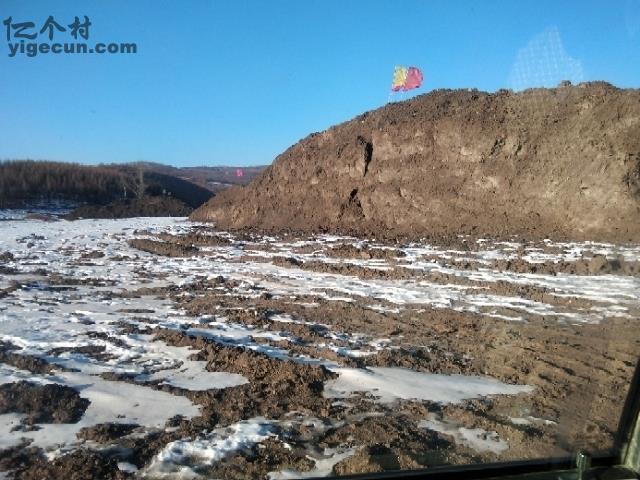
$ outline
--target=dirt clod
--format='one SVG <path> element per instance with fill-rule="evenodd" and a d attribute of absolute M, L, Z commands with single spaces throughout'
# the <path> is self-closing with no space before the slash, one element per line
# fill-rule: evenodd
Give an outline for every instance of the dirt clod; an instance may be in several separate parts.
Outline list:
<path fill-rule="evenodd" d="M 27 423 L 31 424 L 44 423 L 78 423 L 91 401 L 80 397 L 79 393 L 71 387 L 55 384 L 49 384 L 41 385 L 24 381 L 0 385 L 0 413 L 23 413 L 27 415 Z"/>

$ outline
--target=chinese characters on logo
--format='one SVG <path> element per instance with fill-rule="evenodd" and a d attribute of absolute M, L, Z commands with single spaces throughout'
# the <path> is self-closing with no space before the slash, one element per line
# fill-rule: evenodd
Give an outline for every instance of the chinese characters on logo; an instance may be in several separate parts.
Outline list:
<path fill-rule="evenodd" d="M 9 57 L 14 57 L 19 54 L 29 57 L 34 57 L 40 54 L 124 54 L 137 53 L 137 44 L 132 42 L 117 42 L 88 44 L 92 23 L 87 15 L 80 16 L 74 16 L 73 21 L 68 23 L 50 15 L 40 25 L 33 21 L 17 21 L 11 16 L 2 21 L 5 28 Z"/>
<path fill-rule="evenodd" d="M 65 26 L 58 23 L 51 14 L 43 24 L 39 30 L 36 28 L 36 24 L 32 21 L 22 22 L 13 22 L 13 18 L 9 17 L 2 22 L 6 29 L 6 38 L 9 43 L 12 39 L 23 39 L 34 40 L 39 35 L 46 35 L 51 42 L 54 37 L 55 31 L 64 32 L 68 30 L 70 34 L 74 39 L 78 40 L 78 35 L 86 40 L 89 38 L 89 28 L 92 24 L 88 16 L 84 15 L 84 21 L 81 22 L 79 17 L 75 16 L 73 22 Z"/>

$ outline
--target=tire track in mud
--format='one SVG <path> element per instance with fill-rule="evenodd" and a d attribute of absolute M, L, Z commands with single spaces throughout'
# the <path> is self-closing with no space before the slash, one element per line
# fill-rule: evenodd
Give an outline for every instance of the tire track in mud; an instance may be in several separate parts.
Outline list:
<path fill-rule="evenodd" d="M 609 328 L 617 332 L 624 328 L 627 335 L 633 333 L 633 321 L 617 320 L 611 325 L 560 325 L 556 322 L 543 321 L 528 325 L 489 320 L 477 315 L 431 310 L 421 313 L 423 320 L 403 323 L 394 315 L 394 322 L 402 326 L 413 325 L 414 329 L 409 335 L 416 344 L 421 344 L 421 340 L 433 340 L 433 336 L 449 338 L 449 343 L 455 345 L 461 357 L 475 351 L 475 366 L 465 372 L 482 372 L 505 381 L 537 385 L 541 392 L 530 399 L 531 408 L 559 420 L 571 411 L 571 421 L 576 421 L 574 407 L 558 407 L 569 395 L 574 404 L 578 395 L 589 400 L 577 402 L 581 405 L 614 401 L 624 397 L 624 392 L 615 387 L 616 394 L 607 395 L 609 388 L 628 384 L 633 365 L 617 362 L 618 375 L 612 376 L 610 370 L 598 364 L 595 360 L 608 344 L 616 345 L 616 352 L 608 358 L 631 355 L 637 344 L 629 344 L 629 353 L 624 347 L 626 334 L 606 335 Z M 309 309 L 294 305 L 261 299 L 260 308 L 264 311 L 278 311 L 300 318 L 314 326 L 314 320 L 322 319 L 334 328 L 343 326 L 354 332 L 366 326 L 370 330 L 382 327 L 388 330 L 389 316 L 368 310 L 360 304 L 328 302 L 316 299 L 317 307 Z M 586 428 L 597 430 L 598 436 L 591 432 L 595 446 L 599 445 L 603 437 L 610 437 L 618 419 L 609 411 L 594 411 L 582 408 L 584 413 L 578 421 L 585 421 Z M 356 318 L 364 312 L 378 321 L 350 322 L 331 322 L 337 318 Z M 576 393 L 575 386 L 592 380 L 600 387 Z M 360 359 L 365 364 L 392 364 L 393 352 L 387 362 L 378 362 L 375 356 Z M 411 368 L 439 371 L 455 371 L 449 363 L 448 369 L 437 369 L 431 366 L 412 364 Z M 485 344 L 490 348 L 478 351 L 477 338 L 492 339 Z M 567 432 L 571 437 L 565 444 L 578 440 L 586 432 Z M 538 353 L 526 365 L 522 365 L 521 355 Z M 250 324 L 261 323 L 260 316 L 252 315 Z M 508 400 L 500 399 L 496 403 L 509 404 Z M 505 349 L 498 341 L 507 340 Z M 540 442 L 536 448 L 546 451 Z M 415 318 L 416 314 L 412 312 L 406 316 Z M 547 332 L 541 339 L 540 330 Z M 491 353 L 503 350 L 503 354 Z M 269 327 L 265 321 L 262 326 Z M 594 371 L 598 376 L 596 382 Z"/>
<path fill-rule="evenodd" d="M 282 256 L 268 257 L 245 255 L 238 258 L 236 262 L 270 263 L 286 269 L 300 269 L 304 271 L 342 276 L 346 278 L 353 277 L 363 281 L 372 280 L 392 281 L 405 280 L 419 283 L 426 282 L 439 286 L 450 286 L 458 289 L 459 294 L 472 297 L 479 294 L 493 296 L 506 300 L 516 298 L 526 299 L 550 307 L 547 311 L 538 312 L 517 308 L 499 307 L 486 310 L 495 314 L 516 319 L 540 319 L 547 316 L 568 317 L 576 313 L 587 317 L 594 317 L 596 311 L 606 311 L 611 304 L 604 300 L 596 300 L 584 297 L 577 293 L 563 293 L 556 288 L 517 283 L 519 278 L 515 277 L 513 281 L 486 279 L 482 280 L 469 275 L 469 266 L 461 270 L 456 270 L 440 262 L 421 269 L 413 269 L 401 264 L 379 265 L 356 265 L 348 263 L 332 263 L 314 260 L 306 261 Z M 622 312 L 608 311 L 608 316 L 637 316 L 640 312 L 637 305 L 629 305 Z M 483 266 L 483 272 L 488 278 L 500 271 Z M 253 278 L 257 281 L 268 281 L 273 280 L 267 275 L 254 274 Z M 563 269 L 559 265 L 555 270 L 548 268 L 545 271 L 554 275 Z M 414 305 L 420 305 L 420 301 L 416 301 Z M 531 264 L 534 269 L 537 264 Z"/>

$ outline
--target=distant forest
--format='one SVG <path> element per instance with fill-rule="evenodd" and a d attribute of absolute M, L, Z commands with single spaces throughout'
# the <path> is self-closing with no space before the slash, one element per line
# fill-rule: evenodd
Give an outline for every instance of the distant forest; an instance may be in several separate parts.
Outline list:
<path fill-rule="evenodd" d="M 112 168 L 99 166 L 87 166 L 76 164 L 42 161 L 9 161 L 0 163 L 0 203 L 9 204 L 20 201 L 61 199 L 94 203 L 107 203 L 116 199 L 128 196 L 135 197 L 137 193 L 138 183 L 135 177 L 129 173 Z"/>
<path fill-rule="evenodd" d="M 0 162 L 0 208 L 13 207 L 30 201 L 55 200 L 63 200 L 102 205 L 118 200 L 125 199 L 141 198 L 145 195 L 157 196 L 162 195 L 172 196 L 195 208 L 205 202 L 212 196 L 212 192 L 189 181 L 167 174 L 151 171 L 144 164 L 91 166 L 59 162 L 22 160 Z"/>

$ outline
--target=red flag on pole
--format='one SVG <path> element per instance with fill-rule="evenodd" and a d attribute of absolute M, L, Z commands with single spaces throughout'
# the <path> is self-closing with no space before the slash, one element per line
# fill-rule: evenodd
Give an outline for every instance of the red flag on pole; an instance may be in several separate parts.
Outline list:
<path fill-rule="evenodd" d="M 409 67 L 407 72 L 407 76 L 403 87 L 403 91 L 407 91 L 421 86 L 423 79 L 423 75 L 421 71 L 416 67 Z"/>
<path fill-rule="evenodd" d="M 406 67 L 396 66 L 395 69 L 391 89 L 393 92 L 402 91 L 406 91 L 420 87 L 423 80 L 423 75 L 419 68 L 415 67 Z"/>

